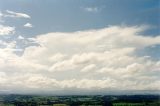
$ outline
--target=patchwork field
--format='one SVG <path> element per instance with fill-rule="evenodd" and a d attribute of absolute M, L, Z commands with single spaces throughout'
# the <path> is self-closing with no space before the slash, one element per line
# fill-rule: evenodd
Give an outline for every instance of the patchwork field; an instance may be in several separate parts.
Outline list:
<path fill-rule="evenodd" d="M 111 95 L 107 96 L 97 95 L 93 96 L 89 95 L 85 96 L 48 96 L 27 95 L 1 95 L 0 98 L 0 106 L 160 106 L 160 96 L 158 95 L 129 95 L 131 96 L 125 95 L 121 95 L 115 96 Z"/>

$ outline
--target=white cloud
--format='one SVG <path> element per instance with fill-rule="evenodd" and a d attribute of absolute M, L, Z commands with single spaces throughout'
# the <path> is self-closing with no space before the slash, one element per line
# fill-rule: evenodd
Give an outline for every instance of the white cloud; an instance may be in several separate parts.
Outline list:
<path fill-rule="evenodd" d="M 89 12 L 98 12 L 100 10 L 96 7 L 87 7 L 83 9 L 86 11 Z"/>
<path fill-rule="evenodd" d="M 93 71 L 96 67 L 96 65 L 95 64 L 91 64 L 87 66 L 82 69 L 81 72 L 89 72 Z"/>
<path fill-rule="evenodd" d="M 28 14 L 16 12 L 8 10 L 6 10 L 6 13 L 8 14 L 4 14 L 4 17 L 8 17 L 17 18 L 31 18 Z"/>
<path fill-rule="evenodd" d="M 23 88 L 25 90 L 32 90 L 36 89 L 36 91 L 44 90 L 50 92 L 48 91 L 62 90 L 64 91 L 68 89 L 76 90 L 79 89 L 88 90 L 88 89 L 92 91 L 97 90 L 108 89 L 121 90 L 160 90 L 159 84 L 160 84 L 159 78 L 160 64 L 160 60 L 152 60 L 152 57 L 148 58 L 147 56 L 140 56 L 136 55 L 137 50 L 147 47 L 160 44 L 160 36 L 152 37 L 144 36 L 139 33 L 144 30 L 145 30 L 145 26 L 135 26 L 131 27 L 125 26 L 111 26 L 103 29 L 84 31 L 73 32 L 67 33 L 51 33 L 39 35 L 35 38 L 29 39 L 40 44 L 37 46 L 32 46 L 25 48 L 24 53 L 20 56 L 16 55 L 13 49 L 17 48 L 16 47 L 16 43 L 6 44 L 6 48 L 0 48 L 0 76 L 4 76 L 0 79 L 1 86 L 0 90 L 4 90 L 4 88 L 8 88 L 8 90 L 18 90 Z"/>
<path fill-rule="evenodd" d="M 31 23 L 28 23 L 24 24 L 24 27 L 31 28 L 33 27 Z"/>
<path fill-rule="evenodd" d="M 22 36 L 20 35 L 19 34 L 18 39 L 22 40 L 26 39 Z"/>
<path fill-rule="evenodd" d="M 0 17 L 4 16 L 3 15 L 1 11 L 0 12 Z"/>
<path fill-rule="evenodd" d="M 0 36 L 9 35 L 10 34 L 14 34 L 15 30 L 15 28 L 13 27 L 0 25 Z"/>
<path fill-rule="evenodd" d="M 2 19 L 3 15 L 1 11 L 0 12 L 0 23 L 3 22 L 5 21 L 3 20 Z"/>

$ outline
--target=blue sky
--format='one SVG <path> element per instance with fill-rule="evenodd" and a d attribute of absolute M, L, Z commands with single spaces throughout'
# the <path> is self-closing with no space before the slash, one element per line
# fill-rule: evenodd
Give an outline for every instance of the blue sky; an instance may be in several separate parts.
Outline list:
<path fill-rule="evenodd" d="M 16 92 L 21 89 L 21 93 L 33 92 L 37 91 L 54 92 L 58 90 L 66 92 L 69 90 L 88 91 L 101 90 L 106 91 L 111 89 L 115 90 L 160 90 L 159 85 L 159 80 L 160 62 L 160 30 L 160 0 L 33 0 L 0 0 L 0 65 L 0 92 Z M 122 76 L 122 78 L 117 78 L 118 74 Z M 116 88 L 121 85 L 121 89 Z M 42 87 L 43 84 L 47 87 Z M 23 84 L 24 81 L 27 84 Z"/>
<path fill-rule="evenodd" d="M 60 0 L 62 1 L 56 0 L 44 0 L 46 1 L 38 0 L 33 1 L 29 0 L 28 1 L 22 0 L 17 0 L 13 1 L 7 0 L 1 0 L 0 6 L 1 10 L 1 11 L 10 10 L 20 12 L 18 11 L 23 12 L 29 14 L 32 18 L 29 20 L 21 20 L 23 21 L 12 20 L 6 19 L 6 24 L 8 24 L 16 26 L 21 32 L 23 34 L 26 36 L 36 35 L 41 33 L 45 33 L 53 31 L 58 32 L 64 31 L 62 32 L 75 31 L 102 28 L 107 26 L 110 25 L 118 25 L 122 24 L 131 25 L 136 25 L 147 24 L 155 26 L 157 28 L 152 29 L 151 34 L 155 35 L 159 32 L 157 27 L 159 27 L 160 17 L 158 13 L 159 11 L 159 0 L 130 0 L 132 1 L 124 0 L 114 0 L 116 1 L 110 0 Z M 28 30 L 21 28 L 21 24 L 25 23 L 23 22 L 30 22 L 36 27 L 31 30 Z M 85 10 L 85 8 L 97 8 L 97 9 L 96 13 L 94 10 L 89 12 L 90 11 Z"/>

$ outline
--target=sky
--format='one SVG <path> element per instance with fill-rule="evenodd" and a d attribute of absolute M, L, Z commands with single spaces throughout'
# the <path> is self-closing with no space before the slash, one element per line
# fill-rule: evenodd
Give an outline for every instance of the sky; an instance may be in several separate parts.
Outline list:
<path fill-rule="evenodd" d="M 0 93 L 18 93 L 27 94 L 31 93 L 46 94 L 97 94 L 114 93 L 120 91 L 126 92 L 131 91 L 138 91 L 143 94 L 145 90 L 150 92 L 149 93 L 160 90 L 160 11 L 160 0 L 33 0 L 0 0 Z"/>

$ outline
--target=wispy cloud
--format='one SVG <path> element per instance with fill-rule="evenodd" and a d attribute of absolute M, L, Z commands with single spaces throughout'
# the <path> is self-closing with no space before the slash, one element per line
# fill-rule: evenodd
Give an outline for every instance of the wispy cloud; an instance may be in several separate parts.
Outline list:
<path fill-rule="evenodd" d="M 84 8 L 85 11 L 90 12 L 98 12 L 99 10 L 99 8 L 97 7 L 88 7 Z"/>
<path fill-rule="evenodd" d="M 6 10 L 6 13 L 8 14 L 4 14 L 4 17 L 8 17 L 19 18 L 31 18 L 28 14 L 16 12 L 8 10 Z"/>
<path fill-rule="evenodd" d="M 3 15 L 1 11 L 0 12 L 0 22 L 4 22 L 4 20 L 2 20 Z"/>
<path fill-rule="evenodd" d="M 24 27 L 31 28 L 33 27 L 31 23 L 26 23 L 24 26 Z"/>
<path fill-rule="evenodd" d="M 3 15 L 0 10 L 0 17 L 4 16 Z"/>

